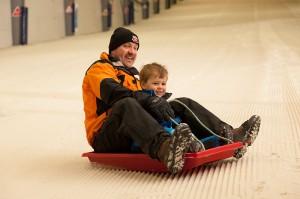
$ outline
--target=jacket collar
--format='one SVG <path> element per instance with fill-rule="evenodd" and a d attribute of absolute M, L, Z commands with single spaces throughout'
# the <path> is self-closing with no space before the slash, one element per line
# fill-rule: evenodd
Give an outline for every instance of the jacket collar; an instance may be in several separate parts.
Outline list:
<path fill-rule="evenodd" d="M 111 56 L 107 53 L 106 52 L 102 52 L 100 56 L 100 59 L 108 62 L 116 68 L 132 75 L 139 75 L 139 71 L 134 67 L 127 67 L 123 65 L 120 61 L 120 60 L 117 59 Z"/>

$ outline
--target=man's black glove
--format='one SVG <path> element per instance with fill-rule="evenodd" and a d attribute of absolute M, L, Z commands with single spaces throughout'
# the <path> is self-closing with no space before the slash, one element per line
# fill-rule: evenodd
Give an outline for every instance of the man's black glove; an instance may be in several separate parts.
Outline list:
<path fill-rule="evenodd" d="M 146 93 L 144 93 L 140 91 L 135 91 L 137 92 L 133 92 L 133 97 L 136 98 L 139 103 L 155 118 L 159 121 L 164 121 L 162 120 L 169 121 L 171 116 L 172 119 L 173 118 L 175 117 L 174 112 L 171 107 L 169 103 L 163 98 L 155 96 L 152 96 Z"/>

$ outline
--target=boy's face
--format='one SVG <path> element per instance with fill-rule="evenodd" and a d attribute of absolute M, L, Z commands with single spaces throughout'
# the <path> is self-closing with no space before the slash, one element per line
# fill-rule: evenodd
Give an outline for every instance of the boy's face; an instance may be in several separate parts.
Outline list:
<path fill-rule="evenodd" d="M 116 49 L 111 52 L 111 55 L 116 58 L 117 58 L 121 61 L 123 65 L 128 67 L 132 67 L 136 59 L 137 55 L 137 53 L 138 45 L 132 42 L 128 42 L 123 44 Z"/>
<path fill-rule="evenodd" d="M 149 90 L 153 90 L 158 97 L 162 97 L 166 92 L 167 77 L 160 77 L 157 75 L 153 75 L 155 76 L 151 76 L 146 83 L 142 83 L 141 85 L 143 89 Z"/>

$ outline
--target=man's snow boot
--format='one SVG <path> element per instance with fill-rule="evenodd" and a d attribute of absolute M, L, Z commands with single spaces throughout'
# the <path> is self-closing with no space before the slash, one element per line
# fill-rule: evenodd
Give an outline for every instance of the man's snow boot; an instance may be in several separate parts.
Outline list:
<path fill-rule="evenodd" d="M 244 155 L 247 150 L 247 147 L 252 145 L 256 138 L 258 134 L 261 122 L 261 120 L 260 116 L 256 115 L 253 115 L 238 128 L 232 129 L 231 130 L 227 129 L 224 133 L 225 133 L 224 137 L 234 142 L 242 142 L 244 146 L 241 149 L 237 150 L 235 154 L 234 153 L 234 157 L 239 158 L 240 158 Z"/>
<path fill-rule="evenodd" d="M 170 173 L 175 174 L 181 171 L 184 165 L 184 155 L 188 150 L 193 140 L 192 137 L 193 135 L 189 127 L 186 123 L 181 123 L 177 126 L 176 126 L 175 130 L 171 137 L 166 140 L 162 143 L 158 152 L 158 157 L 161 162 L 164 163 Z"/>

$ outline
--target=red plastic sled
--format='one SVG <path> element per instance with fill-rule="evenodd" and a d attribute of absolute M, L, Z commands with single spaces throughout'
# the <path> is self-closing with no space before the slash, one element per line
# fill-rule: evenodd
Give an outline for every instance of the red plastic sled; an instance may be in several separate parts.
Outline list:
<path fill-rule="evenodd" d="M 89 157 L 90 162 L 94 162 L 114 168 L 130 170 L 139 171 L 165 172 L 168 172 L 165 166 L 157 160 L 152 159 L 145 154 L 126 154 L 118 153 L 120 154 L 104 153 L 99 153 L 89 152 L 87 153 L 83 153 L 81 157 Z M 189 170 L 193 168 L 197 167 L 206 163 L 212 162 L 232 157 L 235 151 L 243 146 L 241 142 L 235 143 L 221 146 L 196 153 L 189 153 L 185 154 L 185 162 L 183 170 Z"/>

